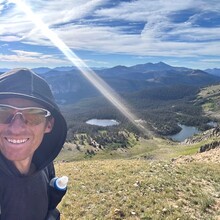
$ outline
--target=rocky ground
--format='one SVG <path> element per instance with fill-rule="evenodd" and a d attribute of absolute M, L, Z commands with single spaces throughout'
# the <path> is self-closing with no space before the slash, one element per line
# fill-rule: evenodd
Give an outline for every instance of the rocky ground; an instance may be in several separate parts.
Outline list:
<path fill-rule="evenodd" d="M 180 156 L 179 158 L 173 159 L 173 162 L 178 163 L 182 163 L 197 162 L 195 161 L 201 162 L 205 162 L 220 163 L 220 147 L 217 148 L 213 149 L 212 149 L 208 151 L 202 153 L 198 153 L 194 155 L 188 156 Z"/>

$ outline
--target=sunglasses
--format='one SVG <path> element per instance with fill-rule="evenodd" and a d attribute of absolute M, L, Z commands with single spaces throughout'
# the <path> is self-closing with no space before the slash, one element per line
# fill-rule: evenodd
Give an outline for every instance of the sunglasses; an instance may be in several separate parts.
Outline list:
<path fill-rule="evenodd" d="M 52 114 L 49 111 L 43 108 L 35 107 L 26 107 L 22 108 L 16 107 L 9 105 L 0 104 L 0 124 L 10 124 L 13 119 L 18 115 L 22 116 L 24 122 L 28 125 L 37 125 L 46 120 L 44 119 L 48 117 Z"/>

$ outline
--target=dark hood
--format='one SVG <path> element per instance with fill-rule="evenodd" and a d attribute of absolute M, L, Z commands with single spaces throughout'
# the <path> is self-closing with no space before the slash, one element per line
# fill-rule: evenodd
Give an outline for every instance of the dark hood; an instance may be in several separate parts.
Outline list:
<path fill-rule="evenodd" d="M 28 69 L 16 69 L 0 75 L 0 99 L 2 98 L 17 97 L 21 98 L 30 99 L 40 104 L 50 111 L 55 120 L 54 127 L 50 133 L 45 134 L 44 138 L 41 144 L 34 154 L 33 161 L 36 166 L 38 170 L 42 169 L 52 162 L 61 150 L 66 138 L 67 131 L 67 127 L 66 122 L 64 118 L 60 112 L 59 107 L 56 105 L 54 97 L 49 86 L 46 81 L 30 70 Z"/>

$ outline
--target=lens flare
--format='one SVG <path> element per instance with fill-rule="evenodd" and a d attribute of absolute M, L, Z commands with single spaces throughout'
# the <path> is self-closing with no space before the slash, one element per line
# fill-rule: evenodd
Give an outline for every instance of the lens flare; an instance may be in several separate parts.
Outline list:
<path fill-rule="evenodd" d="M 141 122 L 134 113 L 129 110 L 128 106 L 122 98 L 106 83 L 90 68 L 62 41 L 56 34 L 56 33 L 51 30 L 31 9 L 24 1 L 20 0 L 8 0 L 9 3 L 13 3 L 19 7 L 21 11 L 23 11 L 31 22 L 35 24 L 35 25 L 42 33 L 44 35 L 67 57 L 80 71 L 84 77 L 88 79 L 101 93 L 104 97 L 108 100 L 125 116 L 140 130 L 150 138 L 153 134 Z"/>

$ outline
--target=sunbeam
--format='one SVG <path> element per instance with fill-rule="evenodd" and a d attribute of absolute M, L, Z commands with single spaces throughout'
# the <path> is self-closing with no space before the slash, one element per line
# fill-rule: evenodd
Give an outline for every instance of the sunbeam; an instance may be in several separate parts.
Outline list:
<path fill-rule="evenodd" d="M 20 0 L 8 0 L 9 3 L 13 3 L 19 7 L 21 11 L 23 11 L 31 22 L 33 22 L 38 29 L 71 61 L 80 71 L 83 75 L 85 77 L 99 90 L 104 97 L 108 100 L 125 116 L 140 130 L 149 137 L 152 136 L 151 132 L 142 124 L 141 124 L 136 115 L 129 110 L 128 106 L 122 98 L 108 85 L 90 68 L 62 41 L 56 34 L 56 33 L 51 30 L 31 9 L 24 1 Z"/>

